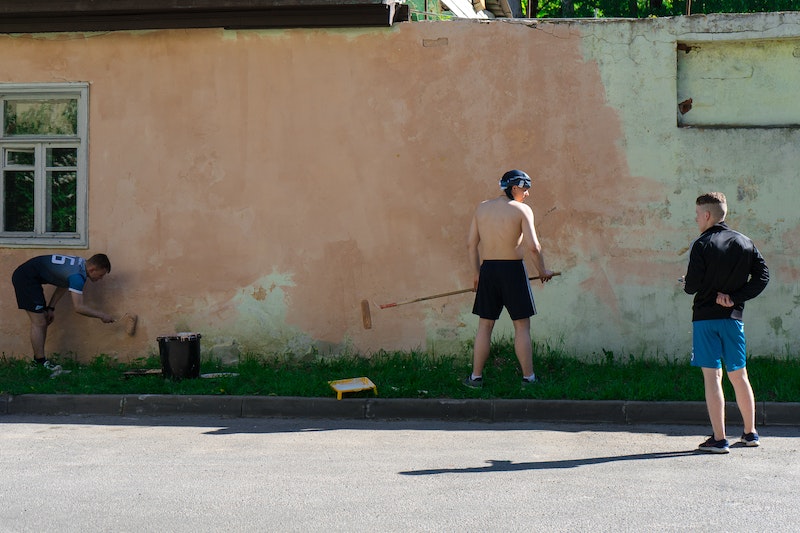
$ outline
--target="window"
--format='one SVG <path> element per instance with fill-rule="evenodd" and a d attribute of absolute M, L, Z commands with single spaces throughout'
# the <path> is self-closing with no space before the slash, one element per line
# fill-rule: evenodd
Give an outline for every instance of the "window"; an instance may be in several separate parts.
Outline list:
<path fill-rule="evenodd" d="M 0 84 L 0 232 L 0 246 L 40 247 L 87 247 L 87 134 L 88 124 L 87 109 L 88 85 L 84 83 L 50 84 Z"/>
<path fill-rule="evenodd" d="M 774 127 L 797 128 L 800 124 L 800 100 L 797 96 L 795 83 L 800 62 L 800 39 L 776 39 L 769 40 L 735 41 L 720 40 L 696 42 L 678 42 L 677 47 L 677 82 L 678 126 L 717 128 L 759 128 Z"/>

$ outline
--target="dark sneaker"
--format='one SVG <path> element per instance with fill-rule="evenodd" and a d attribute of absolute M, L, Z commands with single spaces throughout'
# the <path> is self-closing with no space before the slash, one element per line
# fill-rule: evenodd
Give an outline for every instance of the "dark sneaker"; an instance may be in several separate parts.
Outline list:
<path fill-rule="evenodd" d="M 722 454 L 729 453 L 729 443 L 727 439 L 715 440 L 712 435 L 706 441 L 699 445 L 698 449 L 701 451 Z"/>
<path fill-rule="evenodd" d="M 532 386 L 536 384 L 539 380 L 535 376 L 531 379 L 522 378 L 522 388 L 527 388 Z"/>
<path fill-rule="evenodd" d="M 477 378 L 473 380 L 471 375 L 468 375 L 462 383 L 468 388 L 477 389 L 482 389 L 483 381 L 482 377 Z"/>
<path fill-rule="evenodd" d="M 759 435 L 755 432 L 743 434 L 740 439 L 741 443 L 748 447 L 758 447 L 760 443 L 759 442 Z"/>

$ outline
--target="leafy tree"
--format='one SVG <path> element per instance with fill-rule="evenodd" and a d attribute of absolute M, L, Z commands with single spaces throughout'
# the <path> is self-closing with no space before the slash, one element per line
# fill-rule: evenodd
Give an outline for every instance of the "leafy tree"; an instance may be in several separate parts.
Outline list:
<path fill-rule="evenodd" d="M 59 100 L 13 100 L 4 102 L 4 131 L 7 136 L 32 135 L 46 136 L 74 135 L 77 131 L 77 99 Z M 77 150 L 71 147 L 59 148 L 46 148 L 47 159 L 46 184 L 48 213 L 45 231 L 50 232 L 76 232 L 77 225 Z M 4 219 L 2 229 L 13 232 L 32 232 L 35 226 L 34 171 L 34 152 L 31 147 L 30 153 L 19 149 L 12 150 L 14 164 L 31 170 L 6 170 L 3 174 Z"/>
<path fill-rule="evenodd" d="M 3 226 L 6 231 L 17 231 L 28 232 L 34 230 L 34 179 L 33 172 L 6 172 L 4 176 L 4 195 L 6 200 L 5 205 Z"/>
<path fill-rule="evenodd" d="M 530 16 L 534 18 L 609 17 L 642 18 L 653 16 L 667 16 L 686 15 L 688 7 L 691 14 L 772 12 L 781 11 L 800 11 L 800 0 L 523 0 L 523 12 L 527 13 L 528 2 L 531 2 Z"/>
<path fill-rule="evenodd" d="M 771 12 L 784 11 L 800 11 L 800 0 L 521 0 L 522 12 L 526 18 L 590 18 L 594 17 L 609 18 L 615 17 L 628 18 L 644 18 L 654 16 L 671 16 L 686 15 L 688 9 L 691 14 Z M 449 18 L 448 11 L 443 12 L 437 0 L 409 0 L 412 10 L 412 20 L 422 20 L 428 18 Z"/>

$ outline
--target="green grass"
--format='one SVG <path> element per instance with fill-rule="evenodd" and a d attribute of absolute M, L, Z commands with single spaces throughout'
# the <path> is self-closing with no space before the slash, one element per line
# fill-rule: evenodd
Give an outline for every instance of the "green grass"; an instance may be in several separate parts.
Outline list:
<path fill-rule="evenodd" d="M 52 379 L 47 369 L 33 367 L 28 359 L 0 358 L 0 393 L 13 395 L 28 394 L 172 394 L 195 395 L 264 395 L 318 397 L 334 397 L 328 381 L 367 375 L 376 385 L 379 396 L 385 398 L 518 398 L 596 400 L 697 401 L 704 400 L 701 370 L 689 366 L 688 357 L 652 358 L 633 356 L 619 357 L 605 350 L 599 355 L 577 358 L 541 345 L 534 345 L 534 367 L 541 380 L 536 386 L 523 390 L 520 386 L 520 373 L 511 341 L 502 339 L 492 344 L 492 353 L 484 372 L 484 389 L 477 391 L 463 387 L 460 382 L 471 370 L 470 345 L 465 346 L 462 354 L 447 356 L 432 355 L 422 352 L 377 352 L 368 358 L 351 355 L 336 357 L 244 356 L 238 365 L 226 367 L 217 361 L 202 360 L 201 373 L 232 372 L 239 376 L 208 379 L 167 380 L 160 376 L 124 376 L 127 370 L 161 367 L 157 355 L 123 364 L 107 356 L 97 357 L 88 364 L 80 364 L 74 358 L 54 356 L 53 360 L 72 372 Z M 748 370 L 757 401 L 800 402 L 800 358 L 750 357 Z M 729 382 L 724 379 L 726 398 L 734 398 Z M 347 395 L 354 397 L 373 395 L 371 391 Z"/>

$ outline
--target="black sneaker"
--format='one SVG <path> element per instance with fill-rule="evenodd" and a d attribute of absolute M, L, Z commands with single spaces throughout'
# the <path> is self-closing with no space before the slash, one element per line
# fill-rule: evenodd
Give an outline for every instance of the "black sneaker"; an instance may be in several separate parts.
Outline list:
<path fill-rule="evenodd" d="M 473 379 L 471 375 L 468 375 L 462 383 L 468 388 L 477 389 L 481 389 L 483 384 L 483 379 L 484 378 L 480 377 Z"/>
<path fill-rule="evenodd" d="M 752 433 L 743 434 L 740 439 L 741 443 L 748 447 L 758 447 L 760 443 L 759 442 L 759 435 L 755 432 L 750 432 Z"/>
<path fill-rule="evenodd" d="M 729 443 L 727 439 L 715 440 L 713 435 L 704 442 L 700 444 L 698 448 L 700 451 L 723 454 L 729 453 Z"/>
<path fill-rule="evenodd" d="M 535 376 L 531 379 L 522 378 L 522 382 L 521 384 L 523 389 L 528 388 L 538 383 L 539 379 Z"/>
<path fill-rule="evenodd" d="M 61 368 L 60 365 L 56 365 L 46 358 L 40 359 L 34 359 L 31 365 L 34 368 L 41 368 L 52 371 L 57 368 Z"/>

